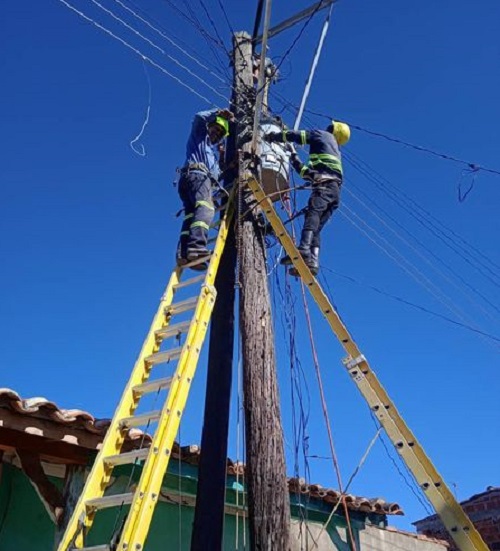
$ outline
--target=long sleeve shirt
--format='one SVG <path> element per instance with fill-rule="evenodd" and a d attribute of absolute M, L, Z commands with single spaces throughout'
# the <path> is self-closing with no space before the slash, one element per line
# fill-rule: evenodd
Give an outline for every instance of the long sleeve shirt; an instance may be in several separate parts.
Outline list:
<path fill-rule="evenodd" d="M 329 174 L 342 175 L 342 163 L 340 149 L 336 140 L 332 133 L 325 130 L 300 130 L 296 131 L 284 131 L 281 133 L 273 133 L 272 136 L 273 141 L 284 143 L 291 142 L 301 145 L 309 145 L 309 161 L 304 165 L 297 156 L 293 156 L 292 161 L 292 165 L 297 172 L 303 177 L 307 170 L 314 170 L 321 174 Z"/>
<path fill-rule="evenodd" d="M 199 112 L 195 116 L 192 123 L 191 132 L 186 145 L 186 155 L 185 166 L 192 164 L 201 164 L 205 165 L 213 179 L 218 179 L 220 171 L 215 148 L 210 142 L 207 130 L 207 124 L 215 120 L 215 115 L 217 109 Z"/>

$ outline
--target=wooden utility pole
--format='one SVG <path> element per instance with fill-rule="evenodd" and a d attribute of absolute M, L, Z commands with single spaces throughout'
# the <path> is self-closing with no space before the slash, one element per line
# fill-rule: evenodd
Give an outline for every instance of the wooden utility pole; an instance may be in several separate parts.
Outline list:
<path fill-rule="evenodd" d="M 276 371 L 274 337 L 266 265 L 264 232 L 255 215 L 255 209 L 249 209 L 246 202 L 242 201 L 245 214 L 236 224 L 239 265 L 239 279 L 241 284 L 240 305 L 240 327 L 242 338 L 243 376 L 246 438 L 246 482 L 248 490 L 248 504 L 251 551 L 289 551 L 290 512 Z M 252 68 L 252 50 L 250 36 L 246 33 L 237 33 L 234 38 L 234 85 L 236 92 L 239 125 L 238 134 L 243 135 L 252 125 L 252 116 L 247 118 L 242 115 L 248 110 L 249 91 L 254 91 Z M 250 153 L 250 143 L 243 147 L 244 153 Z M 247 171 L 249 161 L 245 161 L 243 171 Z M 244 181 L 244 175 L 240 173 L 240 182 Z M 249 193 L 243 189 L 243 198 Z"/>

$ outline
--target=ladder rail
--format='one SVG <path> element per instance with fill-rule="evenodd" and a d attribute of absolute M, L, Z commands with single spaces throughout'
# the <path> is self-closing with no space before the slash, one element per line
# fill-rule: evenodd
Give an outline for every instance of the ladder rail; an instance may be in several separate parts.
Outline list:
<path fill-rule="evenodd" d="M 132 390 L 148 381 L 153 366 L 147 366 L 145 359 L 160 350 L 160 346 L 157 336 L 158 332 L 168 327 L 171 318 L 166 309 L 172 304 L 175 291 L 179 286 L 184 267 L 176 266 L 172 273 L 135 363 L 99 452 L 88 475 L 85 486 L 77 502 L 63 536 L 58 545 L 58 551 L 68 551 L 74 548 L 80 549 L 84 547 L 84 531 L 92 526 L 95 513 L 87 511 L 85 503 L 91 498 L 96 499 L 103 497 L 107 486 L 110 482 L 113 466 L 104 462 L 106 457 L 119 455 L 125 439 L 125 432 L 120 425 L 121 419 L 133 416 L 139 402 L 138 397 Z M 206 304 L 215 301 L 214 284 L 218 268 L 227 238 L 234 211 L 235 186 L 228 200 L 226 213 L 218 223 L 218 234 L 213 253 L 210 260 L 196 311 L 203 305 L 203 319 L 206 319 L 206 325 L 201 332 L 190 327 L 188 334 L 197 335 L 192 337 L 201 349 L 213 304 L 207 308 Z M 165 412 L 172 396 L 180 395 L 183 400 L 175 402 L 185 404 L 190 386 L 185 387 L 185 392 L 177 392 L 176 380 L 174 380 L 164 407 Z M 139 526 L 142 547 L 147 535 L 155 503 L 150 508 L 149 523 Z M 160 465 L 163 471 L 156 470 L 155 477 L 161 481 L 168 465 L 168 460 Z M 136 492 L 126 523 L 135 518 L 136 510 L 134 506 L 138 492 Z M 193 358 L 186 346 L 186 354 L 182 353 L 178 364 L 185 365 L 188 358 Z M 175 439 L 177 431 L 174 427 L 167 431 L 168 436 L 167 441 Z M 152 445 L 144 468 L 154 453 L 154 446 Z M 196 369 L 196 361 L 191 361 L 193 373 Z M 166 418 L 158 422 L 165 424 Z"/>
<path fill-rule="evenodd" d="M 93 515 L 86 515 L 85 502 L 89 494 L 97 498 L 103 496 L 107 485 L 111 477 L 112 468 L 106 465 L 103 459 L 120 453 L 125 437 L 124 431 L 120 428 L 120 419 L 133 415 L 138 403 L 134 398 L 133 387 L 146 382 L 149 378 L 149 371 L 144 369 L 144 361 L 146 357 L 157 351 L 159 347 L 156 337 L 155 332 L 165 327 L 169 322 L 164 313 L 166 306 L 172 302 L 174 293 L 173 288 L 179 281 L 181 272 L 177 268 L 172 274 L 164 293 L 161 298 L 159 305 L 133 368 L 132 373 L 123 393 L 103 442 L 102 446 L 94 462 L 83 491 L 79 498 L 64 534 L 59 544 L 58 551 L 67 551 L 75 538 L 74 542 L 77 547 L 82 547 L 84 543 L 81 525 L 83 519 L 83 526 L 88 527 L 92 524 Z"/>
<path fill-rule="evenodd" d="M 377 417 L 400 455 L 452 537 L 462 551 L 488 551 L 486 544 L 458 502 L 409 428 L 354 341 L 322 288 L 304 261 L 269 199 L 252 173 L 246 173 L 246 182 L 270 223 L 275 233 L 302 279 L 340 343 L 348 354 L 348 358 L 344 362 L 352 378 L 371 409 Z"/>
<path fill-rule="evenodd" d="M 135 496 L 118 544 L 118 549 L 143 549 L 158 498 L 162 481 L 170 460 L 172 446 L 179 427 L 182 412 L 186 403 L 191 382 L 196 370 L 199 356 L 215 301 L 215 279 L 227 238 L 233 215 L 233 206 L 234 188 L 228 203 L 226 214 L 221 222 L 216 243 L 209 264 L 205 281 L 196 310 L 185 344 L 187 354 L 183 354 L 179 362 L 169 394 L 150 449 L 159 451 L 149 455 L 144 466 Z"/>
<path fill-rule="evenodd" d="M 178 431 L 183 411 L 194 375 L 216 296 L 215 288 L 206 286 L 203 291 L 203 295 L 196 312 L 194 322 L 186 340 L 186 351 L 182 356 L 176 371 L 169 396 L 164 406 L 151 446 L 153 453 L 149 455 L 143 467 L 140 479 L 131 506 L 131 513 L 127 517 L 117 549 L 142 549 L 148 533 L 155 506 L 158 501 L 163 477 L 169 462 L 174 441 Z"/>

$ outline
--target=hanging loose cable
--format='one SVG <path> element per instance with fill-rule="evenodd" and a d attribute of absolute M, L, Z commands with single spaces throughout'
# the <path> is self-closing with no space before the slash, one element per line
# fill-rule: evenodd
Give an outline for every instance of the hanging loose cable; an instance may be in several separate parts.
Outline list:
<path fill-rule="evenodd" d="M 145 119 L 143 123 L 140 131 L 133 140 L 131 140 L 129 144 L 133 151 L 140 156 L 143 157 L 147 154 L 144 146 L 142 143 L 138 144 L 138 148 L 136 148 L 135 144 L 142 136 L 146 127 L 149 122 L 149 119 L 151 106 L 152 90 L 150 77 L 145 63 L 143 60 L 143 68 L 147 79 L 148 85 L 148 104 L 146 112 Z"/>
<path fill-rule="evenodd" d="M 298 112 L 293 129 L 298 131 L 306 103 L 309 95 L 312 83 L 322 50 L 323 46 L 329 27 L 331 16 L 333 9 L 333 3 L 330 7 L 329 11 L 324 23 L 318 44 L 315 53 L 310 71 L 302 97 Z"/>

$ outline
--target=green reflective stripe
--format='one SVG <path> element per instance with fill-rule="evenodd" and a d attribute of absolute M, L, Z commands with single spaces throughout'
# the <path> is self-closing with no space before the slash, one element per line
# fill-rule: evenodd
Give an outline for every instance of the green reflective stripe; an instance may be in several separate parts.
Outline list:
<path fill-rule="evenodd" d="M 184 220 L 186 220 L 193 217 L 194 215 L 195 214 L 192 213 L 188 214 L 184 216 Z"/>
<path fill-rule="evenodd" d="M 203 206 L 211 210 L 215 210 L 215 209 L 212 203 L 208 202 L 209 201 L 200 200 L 195 203 L 195 208 L 199 206 Z"/>
<path fill-rule="evenodd" d="M 190 232 L 188 231 L 181 231 L 180 235 L 182 236 L 185 235 L 189 235 Z"/>
<path fill-rule="evenodd" d="M 303 166 L 300 171 L 300 176 L 303 177 L 308 168 L 308 166 L 307 165 L 303 165 Z"/>
<path fill-rule="evenodd" d="M 287 130 L 283 130 L 282 133 L 282 139 L 285 144 L 287 141 Z"/>
<path fill-rule="evenodd" d="M 315 160 L 317 159 L 324 160 L 339 161 L 340 163 L 340 159 L 334 155 L 330 154 L 311 154 L 310 157 L 311 160 Z"/>
<path fill-rule="evenodd" d="M 191 224 L 190 228 L 200 227 L 205 229 L 208 230 L 209 230 L 209 224 L 206 223 L 202 221 L 196 221 Z"/>
<path fill-rule="evenodd" d="M 304 130 L 300 131 L 301 141 L 302 146 L 303 145 L 306 145 L 307 141 L 306 136 L 306 132 L 307 131 Z"/>
<path fill-rule="evenodd" d="M 329 163 L 322 161 L 317 161 L 315 162 L 310 162 L 309 161 L 308 166 L 313 169 L 319 166 L 325 167 L 338 172 L 343 175 L 343 171 L 342 166 L 340 163 Z"/>

